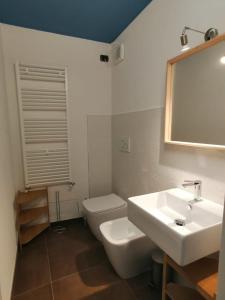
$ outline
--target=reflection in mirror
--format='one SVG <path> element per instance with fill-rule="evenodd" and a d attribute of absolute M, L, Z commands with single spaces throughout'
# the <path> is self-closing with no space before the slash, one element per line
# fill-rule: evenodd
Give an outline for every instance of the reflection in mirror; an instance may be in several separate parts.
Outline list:
<path fill-rule="evenodd" d="M 187 54 L 173 63 L 168 62 L 169 73 L 167 85 L 166 122 L 166 142 L 179 142 L 186 143 L 190 145 L 199 144 L 216 145 L 225 147 L 225 41 L 220 37 L 217 42 L 213 41 L 206 43 L 203 49 L 195 51 L 189 50 L 190 54 Z M 205 46 L 208 43 L 209 47 Z"/>

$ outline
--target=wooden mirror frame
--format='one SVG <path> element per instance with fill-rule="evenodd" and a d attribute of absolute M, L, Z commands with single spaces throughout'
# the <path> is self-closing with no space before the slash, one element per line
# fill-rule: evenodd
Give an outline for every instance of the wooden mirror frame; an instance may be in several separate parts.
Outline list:
<path fill-rule="evenodd" d="M 185 146 L 203 148 L 217 149 L 221 149 L 225 150 L 225 145 L 217 145 L 211 144 L 195 143 L 189 142 L 175 141 L 171 139 L 172 123 L 173 101 L 173 89 L 174 69 L 174 65 L 178 62 L 183 60 L 193 55 L 213 46 L 225 40 L 225 34 L 218 36 L 211 40 L 199 45 L 198 46 L 188 50 L 172 59 L 168 60 L 167 65 L 167 73 L 166 90 L 165 113 L 165 131 L 164 142 L 168 144 L 182 145 Z"/>

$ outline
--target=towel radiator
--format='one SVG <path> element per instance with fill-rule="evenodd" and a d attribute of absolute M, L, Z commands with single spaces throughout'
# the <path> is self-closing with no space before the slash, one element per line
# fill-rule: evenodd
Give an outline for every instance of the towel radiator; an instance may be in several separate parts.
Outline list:
<path fill-rule="evenodd" d="M 25 184 L 25 189 L 31 189 L 44 186 L 72 183 L 71 169 L 70 142 L 68 114 L 68 99 L 67 76 L 67 69 L 54 67 L 32 65 L 16 62 L 16 69 L 17 89 L 20 119 L 20 123 L 22 147 Z"/>

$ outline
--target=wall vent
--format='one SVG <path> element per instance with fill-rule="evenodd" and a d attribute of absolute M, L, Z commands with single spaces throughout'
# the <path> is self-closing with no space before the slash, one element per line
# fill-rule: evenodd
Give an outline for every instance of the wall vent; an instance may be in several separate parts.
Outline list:
<path fill-rule="evenodd" d="M 125 58 L 125 49 L 124 44 L 117 44 L 113 45 L 112 51 L 113 61 L 114 65 L 116 65 L 122 62 Z"/>

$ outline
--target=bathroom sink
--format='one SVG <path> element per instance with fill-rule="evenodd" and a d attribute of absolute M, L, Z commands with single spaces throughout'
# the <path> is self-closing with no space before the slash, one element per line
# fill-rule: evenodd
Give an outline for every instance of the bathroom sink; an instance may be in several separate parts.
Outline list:
<path fill-rule="evenodd" d="M 220 249 L 220 244 L 223 213 L 223 206 L 203 198 L 192 205 L 188 205 L 190 201 L 194 198 L 193 194 L 178 188 L 175 188 L 164 191 L 135 197 L 128 198 L 128 218 L 148 236 L 168 255 L 181 266 L 183 266 L 213 253 Z"/>

